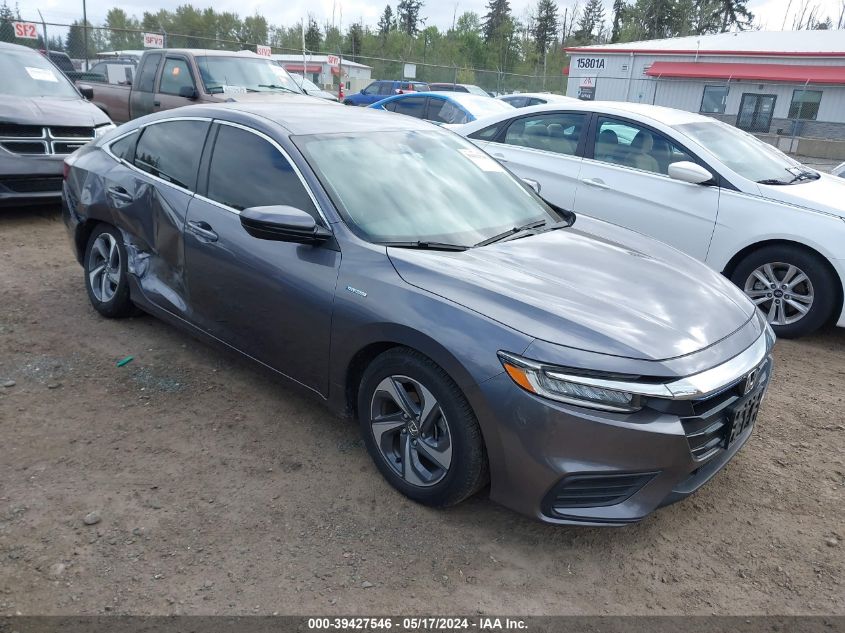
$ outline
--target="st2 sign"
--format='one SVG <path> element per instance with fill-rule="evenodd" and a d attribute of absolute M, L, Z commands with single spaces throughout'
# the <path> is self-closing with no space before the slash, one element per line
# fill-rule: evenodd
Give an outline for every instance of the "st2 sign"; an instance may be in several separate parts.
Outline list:
<path fill-rule="evenodd" d="M 37 27 L 35 23 L 21 22 L 13 22 L 14 33 L 16 38 L 31 39 L 38 39 L 37 31 Z"/>
<path fill-rule="evenodd" d="M 605 59 L 601 58 L 591 58 L 579 57 L 574 60 L 576 68 L 580 69 L 599 70 L 605 69 Z"/>

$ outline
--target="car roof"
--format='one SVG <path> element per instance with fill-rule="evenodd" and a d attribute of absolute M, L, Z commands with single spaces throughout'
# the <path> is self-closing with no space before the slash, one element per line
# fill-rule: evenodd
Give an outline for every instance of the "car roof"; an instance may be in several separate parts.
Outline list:
<path fill-rule="evenodd" d="M 272 103 L 254 103 L 240 102 L 194 105 L 161 112 L 146 120 L 183 116 L 203 116 L 241 122 L 245 114 L 247 118 L 256 117 L 277 124 L 288 131 L 290 135 L 300 135 L 399 130 L 432 130 L 432 124 L 412 117 L 392 116 L 381 110 L 340 106 L 333 102 L 304 96 L 291 95 Z"/>
<path fill-rule="evenodd" d="M 546 99 L 559 101 L 570 100 L 574 100 L 576 98 L 547 92 L 526 92 L 524 93 L 515 93 L 499 96 L 496 98 L 503 100 L 509 98 L 524 97 Z"/>

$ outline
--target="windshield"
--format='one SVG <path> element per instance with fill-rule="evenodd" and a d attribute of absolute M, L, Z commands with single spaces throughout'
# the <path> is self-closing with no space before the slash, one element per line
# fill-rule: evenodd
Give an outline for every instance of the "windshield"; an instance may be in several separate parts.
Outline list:
<path fill-rule="evenodd" d="M 315 84 L 306 78 L 297 74 L 293 74 L 295 75 L 291 75 L 299 86 L 301 86 L 305 91 L 310 92 L 317 92 L 323 90 Z"/>
<path fill-rule="evenodd" d="M 227 56 L 199 56 L 196 59 L 206 91 L 210 94 L 220 93 L 235 94 L 246 92 L 277 91 L 286 91 L 301 94 L 301 90 L 284 68 L 269 59 Z"/>
<path fill-rule="evenodd" d="M 481 88 L 475 85 L 466 85 L 465 88 L 467 89 L 468 93 L 480 96 L 489 97 L 489 95 Z"/>
<path fill-rule="evenodd" d="M 721 162 L 740 175 L 753 181 L 768 184 L 793 184 L 801 181 L 800 174 L 806 173 L 808 169 L 772 146 L 761 141 L 752 135 L 718 121 L 708 121 L 675 125 L 675 129 L 691 138 L 715 155 Z"/>
<path fill-rule="evenodd" d="M 421 130 L 332 134 L 294 137 L 294 141 L 302 151 L 335 202 L 348 225 L 361 237 L 372 242 L 439 242 L 458 245 L 472 245 L 515 227 L 539 220 L 557 222 L 560 218 L 493 159 L 470 143 L 451 133 L 438 130 Z M 367 178 L 361 177 L 364 168 Z"/>
<path fill-rule="evenodd" d="M 0 93 L 10 95 L 22 97 L 49 97 L 80 98 L 78 93 L 64 75 L 51 63 L 39 53 L 29 50 L 5 49 L 0 57 L 0 75 L 3 79 L 0 83 Z"/>

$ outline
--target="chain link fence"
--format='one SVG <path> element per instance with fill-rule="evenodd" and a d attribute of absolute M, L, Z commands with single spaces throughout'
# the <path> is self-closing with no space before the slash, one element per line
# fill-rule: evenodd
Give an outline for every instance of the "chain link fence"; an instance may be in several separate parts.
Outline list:
<path fill-rule="evenodd" d="M 145 48 L 145 36 L 156 36 L 161 47 L 172 48 L 257 51 L 257 47 L 265 43 L 160 31 L 148 31 L 52 23 L 38 23 L 38 41 L 23 42 L 0 32 L 0 40 L 29 44 L 42 49 L 49 49 L 55 63 L 64 58 L 64 65 L 71 64 L 73 68 L 61 68 L 78 74 L 73 78 L 97 78 L 86 75 L 96 63 L 106 59 L 120 57 L 115 53 L 124 53 L 127 62 Z M 451 65 L 437 64 L 415 59 L 393 59 L 367 55 L 353 55 L 343 59 L 371 67 L 367 80 L 410 78 L 418 81 L 474 84 L 491 93 L 532 92 L 551 92 L 566 93 L 566 78 L 561 72 L 529 75 L 474 67 L 458 63 Z M 269 45 L 273 54 L 303 57 L 303 50 Z M 320 83 L 326 88 L 337 87 L 340 79 L 327 72 Z M 337 51 L 307 51 L 305 55 L 306 63 L 317 57 L 337 54 Z M 415 66 L 415 77 L 406 77 L 405 73 L 408 64 Z M 345 76 L 346 87 L 357 89 L 364 86 L 352 85 Z"/>

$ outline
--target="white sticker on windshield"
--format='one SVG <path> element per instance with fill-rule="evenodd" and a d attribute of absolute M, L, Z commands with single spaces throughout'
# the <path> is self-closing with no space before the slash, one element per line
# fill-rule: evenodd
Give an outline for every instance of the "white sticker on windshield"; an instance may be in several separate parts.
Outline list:
<path fill-rule="evenodd" d="M 50 69 L 31 67 L 25 67 L 26 71 L 33 80 L 43 81 L 58 82 L 58 80 L 54 73 Z"/>
<path fill-rule="evenodd" d="M 222 87 L 224 94 L 245 94 L 247 91 L 245 87 L 232 85 L 223 85 Z"/>
<path fill-rule="evenodd" d="M 459 149 L 460 152 L 482 170 L 488 172 L 505 172 L 502 166 L 492 158 L 480 150 L 478 149 Z"/>

